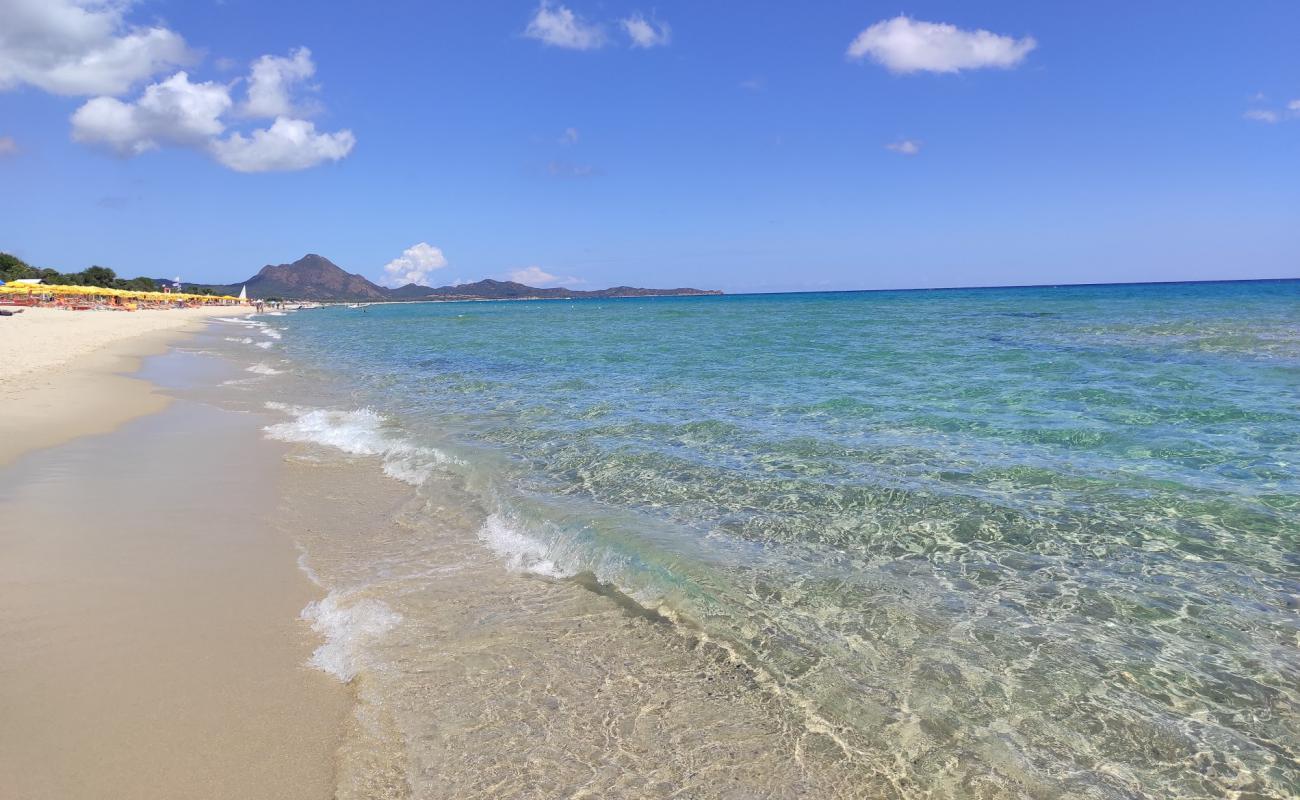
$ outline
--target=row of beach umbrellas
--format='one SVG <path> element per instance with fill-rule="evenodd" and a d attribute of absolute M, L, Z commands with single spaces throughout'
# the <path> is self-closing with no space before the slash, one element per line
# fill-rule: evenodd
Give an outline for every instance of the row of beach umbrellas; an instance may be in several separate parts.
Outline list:
<path fill-rule="evenodd" d="M 90 286 L 38 284 L 12 282 L 0 286 L 0 294 L 11 295 L 51 295 L 97 297 L 113 297 L 151 302 L 174 302 L 178 301 L 208 303 L 220 301 L 233 301 L 239 299 L 231 295 L 220 296 L 189 294 L 189 293 L 129 290 Z"/>

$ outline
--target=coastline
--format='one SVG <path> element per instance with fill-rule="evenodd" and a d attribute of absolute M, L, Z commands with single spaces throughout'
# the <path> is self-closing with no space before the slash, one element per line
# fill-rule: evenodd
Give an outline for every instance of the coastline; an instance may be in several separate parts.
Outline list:
<path fill-rule="evenodd" d="M 350 688 L 305 665 L 320 641 L 298 615 L 320 592 L 297 567 L 294 543 L 278 523 L 284 449 L 261 439 L 262 419 L 183 396 L 133 374 L 145 357 L 163 353 L 220 314 L 178 315 L 107 335 L 71 354 L 40 353 L 43 365 L 0 377 L 6 411 L 0 426 L 0 636 L 7 644 L 0 652 L 0 784 L 24 798 L 127 797 L 251 797 L 326 798 L 334 795 L 336 752 L 352 697 Z M 185 354 L 174 350 L 148 363 L 151 376 L 187 369 Z M 106 330 L 131 318 L 107 313 L 93 326 Z M 205 357 L 211 371 L 229 366 Z"/>
<path fill-rule="evenodd" d="M 169 400 L 146 381 L 131 377 L 145 357 L 164 353 L 170 345 L 200 329 L 208 319 L 252 314 L 251 309 L 238 307 L 134 312 L 72 312 L 32 307 L 0 324 L 0 342 L 7 354 L 0 361 L 0 400 L 7 412 L 0 416 L 0 468 L 28 452 L 64 443 L 83 436 L 108 433 L 129 420 L 163 410 Z"/>
<path fill-rule="evenodd" d="M 333 311 L 217 321 L 133 375 L 167 406 L 107 433 L 24 456 L 1 476 L 0 631 L 14 650 L 0 655 L 0 781 L 35 797 L 87 797 L 91 782 L 120 796 L 487 797 L 826 797 L 1051 795 L 1115 796 L 1146 783 L 1204 797 L 1257 776 L 1266 798 L 1288 777 L 1261 750 L 1242 750 L 1242 767 L 1204 790 L 1186 782 L 1187 769 L 1160 774 L 1146 751 L 1107 750 L 1108 739 L 1077 736 L 1076 702 L 1117 729 L 1149 731 L 1169 664 L 1201 670 L 1190 653 L 1219 636 L 1230 659 L 1274 659 L 1244 685 L 1270 691 L 1286 673 L 1267 639 L 1293 607 L 1269 570 L 1291 554 L 1276 549 L 1285 538 L 1185 540 L 1165 529 L 1164 506 L 1141 506 L 1102 526 L 1095 504 L 1114 502 L 1113 487 L 1149 489 L 1150 480 L 1121 474 L 1133 462 L 1163 468 L 1160 502 L 1195 510 L 1216 530 L 1234 523 L 1225 511 L 1208 519 L 1199 499 L 1225 484 L 1120 450 L 1085 430 L 1002 429 L 1000 442 L 1041 483 L 1044 452 L 1054 458 L 1050 480 L 1089 506 L 1062 521 L 1102 534 L 1141 517 L 1157 551 L 1113 543 L 1136 562 L 1185 582 L 1212 613 L 1149 626 L 1100 606 L 1046 605 L 1018 571 L 1130 597 L 1153 590 L 1080 555 L 1097 542 L 951 484 L 1024 474 L 936 473 L 946 496 L 882 487 L 882 455 L 948 468 L 950 448 L 854 451 L 746 435 L 754 410 L 689 403 L 693 397 L 727 397 L 727 366 L 782 315 L 809 317 L 824 331 L 854 330 L 869 316 L 885 331 L 916 310 L 910 302 L 860 307 L 841 297 L 818 313 L 735 299 L 722 314 L 618 314 L 618 309 L 420 309 L 421 317 L 389 308 L 367 316 Z M 1179 390 L 1168 406 L 1213 395 L 1200 384 L 1206 361 L 1237 363 L 1249 394 L 1231 418 L 1290 420 L 1276 408 L 1290 374 L 1261 356 L 1289 353 L 1290 307 L 1262 297 L 1250 337 L 1206 354 L 1199 339 L 1169 349 L 1164 322 L 1137 329 Z M 1117 307 L 1098 320 L 1056 300 L 1034 309 L 1011 297 L 970 314 L 1001 337 L 1009 330 L 1044 348 L 1083 323 L 1133 348 L 1132 313 Z M 780 349 L 779 367 L 747 384 L 799 412 L 798 430 L 838 442 L 857 408 L 834 396 L 789 399 L 800 378 L 824 380 L 820 366 Z M 915 526 L 918 519 L 949 525 L 976 518 L 996 527 L 985 556 L 1009 559 L 998 596 L 950 566 L 970 543 Z M 766 513 L 760 523 L 808 521 L 782 541 L 761 540 L 735 516 L 719 517 L 705 537 L 644 507 L 666 497 L 694 519 L 730 504 Z M 1025 621 L 1053 636 L 1041 666 L 994 682 L 999 666 L 1023 657 Z M 1165 764 L 1218 745 L 1219 730 L 1188 729 L 1165 740 Z M 1238 569 L 1234 603 L 1208 603 L 1218 578 L 1179 547 Z M 767 471 L 736 469 L 739 446 L 777 464 L 825 470 L 772 482 Z M 1265 743 L 1291 741 L 1285 716 L 1221 730 Z M 822 540 L 823 529 L 855 531 L 864 512 L 880 519 L 882 539 Z M 640 343 L 682 340 L 708 344 L 683 363 Z M 882 403 L 909 399 L 908 386 L 868 372 Z M 617 318 L 623 339 L 580 336 L 554 345 L 553 331 L 607 330 Z M 881 365 L 939 381 L 934 365 L 896 357 Z M 1150 662 L 1130 658 L 1134 636 L 1168 649 Z M 1081 452 L 1114 484 L 1077 480 Z M 660 421 L 685 405 L 705 408 L 706 420 Z M 1121 704 L 1086 693 L 1097 684 L 1127 691 Z M 1001 531 L 1038 535 L 1031 556 Z M 790 488 L 805 494 L 797 517 L 786 513 Z M 1207 699 L 1222 710 L 1253 707 L 1242 700 Z M 1180 442 L 1188 422 L 1155 428 Z M 1217 313 L 1218 293 L 1187 314 Z M 1079 659 L 1078 639 L 1108 659 Z M 1135 435 L 1136 425 L 1114 423 L 1112 436 Z M 1028 438 L 1018 451 L 1004 442 L 1013 431 Z M 944 323 L 930 322 L 921 338 L 943 335 Z M 1140 360 L 1129 383 L 1151 379 Z M 988 446 L 986 428 L 965 447 Z M 1112 625 L 1078 625 L 1098 613 Z M 1056 386 L 1057 372 L 1028 386 Z M 1081 353 L 1080 370 L 1103 368 Z M 1099 767 L 1072 772 L 1080 757 Z"/>

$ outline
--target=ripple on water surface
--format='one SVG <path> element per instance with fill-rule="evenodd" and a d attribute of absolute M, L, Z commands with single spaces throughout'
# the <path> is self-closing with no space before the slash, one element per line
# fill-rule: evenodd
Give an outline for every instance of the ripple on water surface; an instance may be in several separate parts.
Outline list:
<path fill-rule="evenodd" d="M 286 317 L 278 347 L 336 400 L 293 410 L 270 434 L 379 458 L 390 474 L 422 488 L 428 516 L 448 513 L 451 500 L 434 501 L 431 486 L 451 475 L 479 516 L 464 521 L 462 538 L 510 569 L 612 589 L 747 665 L 758 693 L 773 699 L 883 789 L 901 796 L 1294 797 L 1300 789 L 1300 476 L 1300 289 L 1292 281 L 1257 284 L 494 304 L 459 304 L 375 307 L 365 316 L 327 310 Z M 370 586 L 419 562 L 430 541 L 416 536 L 371 565 Z M 430 625 L 429 609 L 410 603 L 376 642 Z"/>

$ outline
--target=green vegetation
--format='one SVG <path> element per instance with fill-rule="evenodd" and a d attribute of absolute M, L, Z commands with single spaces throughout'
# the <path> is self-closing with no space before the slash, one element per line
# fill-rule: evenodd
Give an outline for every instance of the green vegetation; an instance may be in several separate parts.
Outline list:
<path fill-rule="evenodd" d="M 118 278 L 114 270 L 100 266 L 92 266 L 78 273 L 61 273 L 55 270 L 32 267 L 20 259 L 8 253 L 0 252 L 0 283 L 21 279 L 31 279 L 38 278 L 49 284 L 93 286 L 138 291 L 156 291 L 160 286 L 155 279 L 144 277 L 129 279 Z M 191 291 L 200 294 L 213 294 L 211 290 L 196 289 Z"/>

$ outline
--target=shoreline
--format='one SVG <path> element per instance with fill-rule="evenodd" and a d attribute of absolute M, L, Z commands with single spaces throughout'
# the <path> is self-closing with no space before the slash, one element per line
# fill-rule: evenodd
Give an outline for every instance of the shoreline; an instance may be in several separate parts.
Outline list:
<path fill-rule="evenodd" d="M 170 402 L 149 383 L 133 376 L 144 358 L 165 353 L 170 346 L 202 328 L 204 322 L 219 316 L 243 316 L 253 312 L 250 308 L 226 307 L 219 309 L 202 309 L 126 312 L 78 312 L 33 308 L 0 323 L 0 341 L 6 349 L 6 358 L 0 361 L 0 399 L 7 413 L 0 415 L 0 467 L 6 466 L 28 452 L 54 446 L 85 436 L 108 433 L 134 418 L 161 411 Z"/>
<path fill-rule="evenodd" d="M 299 615 L 321 592 L 298 567 L 295 543 L 278 523 L 285 449 L 262 439 L 262 417 L 223 409 L 134 374 L 148 355 L 151 379 L 192 369 L 194 358 L 172 347 L 201 328 L 205 317 L 176 317 L 160 330 L 121 332 L 116 340 L 54 363 L 41 372 L 0 378 L 7 412 L 0 424 L 0 636 L 7 644 L 0 652 L 0 783 L 23 797 L 252 797 L 323 798 L 334 796 L 336 753 L 354 690 L 306 664 L 321 641 Z M 221 359 L 201 357 L 213 376 L 230 366 Z"/>

